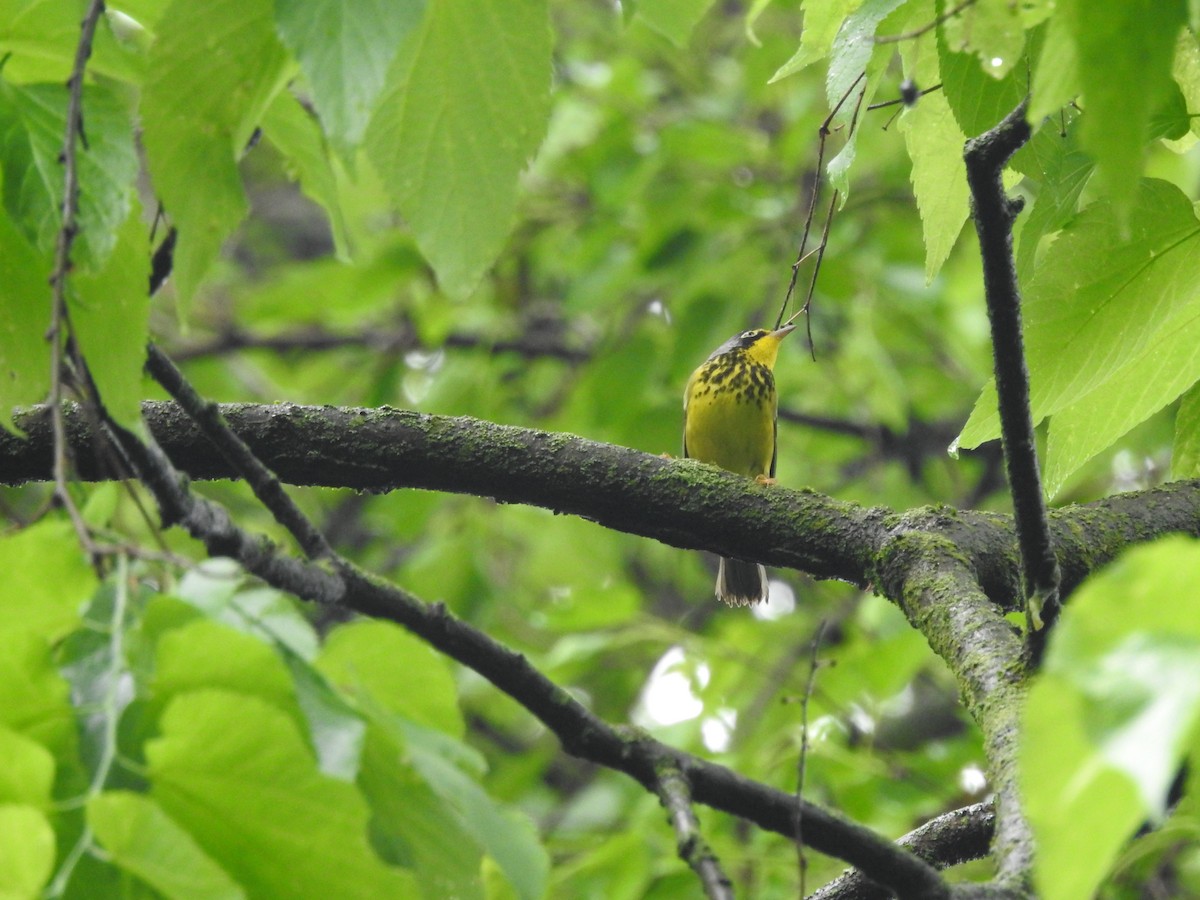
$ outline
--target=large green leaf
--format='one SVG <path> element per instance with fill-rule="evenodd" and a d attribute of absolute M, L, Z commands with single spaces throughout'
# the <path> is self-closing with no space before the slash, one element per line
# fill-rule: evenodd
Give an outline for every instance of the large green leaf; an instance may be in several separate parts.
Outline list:
<path fill-rule="evenodd" d="M 5 765 L 0 768 L 0 805 L 16 803 L 25 804 L 48 811 L 51 803 L 55 772 L 55 763 L 53 755 L 44 745 L 13 729 L 0 725 L 0 759 L 5 759 Z"/>
<path fill-rule="evenodd" d="M 154 187 L 179 233 L 174 258 L 174 277 L 179 297 L 186 304 L 226 239 L 248 210 L 236 164 L 270 101 L 284 83 L 286 54 L 275 33 L 273 5 L 269 0 L 216 0 L 200 5 L 181 0 L 174 0 L 160 21 L 141 107 L 144 143 Z"/>
<path fill-rule="evenodd" d="M 87 803 L 87 819 L 99 842 L 111 857 L 114 864 L 134 875 L 171 900 L 241 900 L 246 897 L 245 891 L 197 845 L 196 841 L 151 799 L 143 795 L 122 791 L 112 791 L 92 797 Z"/>
<path fill-rule="evenodd" d="M 1175 186 L 1163 181 L 1145 180 L 1126 218 L 1110 202 L 1094 202 L 1067 227 L 1047 251 L 1029 288 L 1025 308 L 1027 354 L 1031 380 L 1031 403 L 1035 422 L 1058 412 L 1100 387 L 1132 361 L 1158 347 L 1169 333 L 1164 331 L 1179 316 L 1191 316 L 1200 286 L 1200 225 L 1187 198 Z M 994 384 L 987 385 L 957 443 L 970 448 L 999 435 Z"/>
<path fill-rule="evenodd" d="M 55 860 L 55 833 L 44 811 L 31 806 L 16 804 L 0 804 L 0 846 L 4 847 L 4 853 L 0 855 L 0 896 L 16 898 L 38 897 L 49 880 Z"/>
<path fill-rule="evenodd" d="M 1200 386 L 1194 386 L 1182 395 L 1175 422 L 1175 438 L 1172 452 L 1171 475 L 1175 479 L 1193 478 L 1200 475 Z"/>
<path fill-rule="evenodd" d="M 1022 795 L 1039 847 L 1034 871 L 1041 895 L 1053 900 L 1090 897 L 1112 865 L 1120 848 L 1140 822 L 1163 815 L 1169 787 L 1186 755 L 1189 740 L 1200 717 L 1200 594 L 1194 589 L 1200 574 L 1200 543 L 1176 536 L 1133 550 L 1092 578 L 1074 594 L 1050 642 L 1043 671 L 1027 698 L 1020 758 Z"/>
<path fill-rule="evenodd" d="M 341 151 L 349 155 L 361 140 L 396 53 L 420 21 L 425 0 L 277 0 L 275 7 L 276 22 L 281 37 L 298 61 L 312 91 L 314 104 L 323 124 L 325 133 Z"/>
<path fill-rule="evenodd" d="M 546 0 L 431 0 L 412 48 L 393 69 L 391 86 L 382 99 L 367 134 L 367 147 L 445 291 L 459 297 L 471 292 L 500 251 L 511 227 L 516 202 L 517 178 L 540 141 L 546 125 L 549 103 L 551 41 Z"/>
<path fill-rule="evenodd" d="M 417 897 L 417 890 L 409 872 L 383 863 L 372 851 L 367 836 L 369 810 L 355 786 L 321 774 L 295 723 L 277 709 L 253 697 L 210 689 L 179 695 L 161 719 L 161 736 L 147 744 L 146 751 L 154 797 L 163 810 L 193 836 L 201 848 L 253 895 L 306 898 L 347 897 Z"/>
<path fill-rule="evenodd" d="M 937 47 L 942 93 L 948 103 L 963 133 L 971 137 L 981 134 L 997 124 L 1021 102 L 1028 90 L 1028 76 L 1024 66 L 1010 67 L 1003 77 L 996 77 L 994 69 L 973 53 L 956 52 L 948 45 L 944 28 L 937 28 Z"/>
<path fill-rule="evenodd" d="M 25 630 L 0 628 L 0 723 L 51 749 L 61 769 L 64 762 L 76 760 L 78 741 L 75 717 L 69 702 L 70 686 L 57 669 L 51 655 L 51 645 L 45 636 Z"/>
<path fill-rule="evenodd" d="M 394 625 L 380 621 L 362 621 L 342 626 L 330 634 L 315 665 L 319 671 L 348 696 L 364 698 L 370 704 L 415 722 L 460 737 L 464 734 L 464 724 L 458 708 L 455 681 L 443 658 L 425 643 Z"/>
<path fill-rule="evenodd" d="M 1178 34 L 1187 22 L 1187 0 L 1064 0 L 1056 14 L 1063 18 L 1075 46 L 1079 83 L 1085 107 L 1083 127 L 1083 146 L 1095 157 L 1118 214 L 1122 217 L 1133 201 L 1152 112 L 1161 104 L 1171 83 L 1171 70 Z"/>
<path fill-rule="evenodd" d="M 76 540 L 70 523 L 63 520 L 47 520 L 0 538 L 0 571 L 6 572 L 4 592 L 0 597 L 0 629 L 17 627 L 42 634 L 53 640 L 59 639 L 79 625 L 84 606 L 97 589 L 97 578 Z M 55 573 L 53 578 L 46 577 L 46 573 Z"/>

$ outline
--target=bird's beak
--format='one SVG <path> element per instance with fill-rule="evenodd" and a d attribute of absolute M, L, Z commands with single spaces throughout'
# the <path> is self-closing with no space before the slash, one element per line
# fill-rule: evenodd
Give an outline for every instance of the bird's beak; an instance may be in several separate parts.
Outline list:
<path fill-rule="evenodd" d="M 772 332 L 771 335 L 776 341 L 780 341 L 798 327 L 794 324 L 790 324 L 782 327 Z"/>

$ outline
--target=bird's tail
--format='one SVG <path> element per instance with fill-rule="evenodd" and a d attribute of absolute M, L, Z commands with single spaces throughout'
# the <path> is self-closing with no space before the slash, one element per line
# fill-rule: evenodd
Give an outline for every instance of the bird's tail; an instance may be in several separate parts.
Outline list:
<path fill-rule="evenodd" d="M 720 560 L 715 589 L 717 598 L 729 606 L 749 606 L 766 600 L 768 595 L 768 584 L 765 566 L 740 560 L 722 557 Z"/>

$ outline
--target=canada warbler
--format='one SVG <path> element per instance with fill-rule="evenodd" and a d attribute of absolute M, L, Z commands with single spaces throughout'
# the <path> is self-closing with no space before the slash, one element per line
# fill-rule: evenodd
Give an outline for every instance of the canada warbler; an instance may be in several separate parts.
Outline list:
<path fill-rule="evenodd" d="M 772 370 L 781 340 L 796 327 L 789 325 L 774 331 L 759 329 L 742 332 L 717 348 L 688 380 L 684 398 L 684 455 L 764 482 L 774 478 L 776 466 L 777 393 Z M 768 592 L 766 570 L 762 565 L 732 558 L 721 558 L 715 588 L 717 598 L 731 606 L 750 605 L 765 600 Z"/>

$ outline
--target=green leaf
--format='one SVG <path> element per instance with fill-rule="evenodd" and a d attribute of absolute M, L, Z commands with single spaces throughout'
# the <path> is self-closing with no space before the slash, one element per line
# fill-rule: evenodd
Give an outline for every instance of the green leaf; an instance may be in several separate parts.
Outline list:
<path fill-rule="evenodd" d="M 380 621 L 361 621 L 341 626 L 329 635 L 315 664 L 317 669 L 347 695 L 368 700 L 373 705 L 416 723 L 460 737 L 464 734 L 464 724 L 458 707 L 455 681 L 443 657 L 425 643 L 393 624 Z"/>
<path fill-rule="evenodd" d="M 346 698 L 341 695 L 320 672 L 309 663 L 290 651 L 283 650 L 284 658 L 291 673 L 298 702 L 306 723 L 310 740 L 316 752 L 320 772 L 352 783 L 359 774 L 367 728 L 365 719 Z"/>
<path fill-rule="evenodd" d="M 298 180 L 305 195 L 324 208 L 328 216 L 338 258 L 344 261 L 351 258 L 351 241 L 340 193 L 340 168 L 334 159 L 318 123 L 289 92 L 280 92 L 266 112 L 262 124 L 264 134 L 285 158 L 291 176 Z"/>
<path fill-rule="evenodd" d="M 247 894 L 229 875 L 202 850 L 191 836 L 173 820 L 151 798 L 125 791 L 113 791 L 92 797 L 87 803 L 87 820 L 99 841 L 117 866 L 129 872 L 171 900 L 239 900 Z"/>
<path fill-rule="evenodd" d="M 517 177 L 542 138 L 548 117 L 551 43 L 546 0 L 432 0 L 406 67 L 393 66 L 392 82 L 368 130 L 367 147 L 371 159 L 385 179 L 445 292 L 462 298 L 471 292 L 499 253 L 511 227 L 516 203 Z M 488 47 L 487 64 L 464 48 Z"/>
<path fill-rule="evenodd" d="M 1044 127 L 1036 134 L 1028 145 L 1023 171 L 1038 187 L 1033 207 L 1020 230 L 1016 256 L 1019 284 L 1029 284 L 1035 271 L 1039 246 L 1043 238 L 1056 232 L 1074 216 L 1084 188 L 1094 170 L 1094 162 L 1077 148 L 1077 128 L 1071 127 L 1063 137 L 1056 127 Z"/>
<path fill-rule="evenodd" d="M 836 35 L 845 20 L 864 0 L 805 0 L 803 27 L 800 46 L 794 55 L 771 76 L 770 84 L 799 71 L 828 55 Z"/>
<path fill-rule="evenodd" d="M 70 687 L 53 663 L 49 641 L 42 635 L 23 630 L 0 629 L 0 722 L 50 749 L 61 767 L 64 761 L 76 759 L 78 741 L 75 717 L 69 701 Z"/>
<path fill-rule="evenodd" d="M 1107 186 L 1118 214 L 1122 218 L 1133 202 L 1152 111 L 1160 105 L 1171 82 L 1171 70 L 1178 34 L 1187 22 L 1186 0 L 1064 0 L 1057 14 L 1064 19 L 1076 49 L 1079 83 L 1085 106 L 1082 135 L 1084 148 L 1096 158 L 1100 174 Z"/>
<path fill-rule="evenodd" d="M 59 158 L 63 152 L 68 94 L 63 84 L 39 84 L 16 86 L 0 79 L 0 147 L 3 175 L 4 208 L 41 252 L 49 255 L 54 249 L 62 222 L 60 210 L 65 174 Z M 117 232 L 129 214 L 131 189 L 139 168 L 133 141 L 132 115 L 124 99 L 111 88 L 88 85 L 83 92 L 83 115 L 87 146 L 77 145 L 77 169 L 79 184 L 78 234 L 72 247 L 72 259 L 76 268 L 92 272 L 104 264 L 116 241 Z"/>
<path fill-rule="evenodd" d="M 11 56 L 4 64 L 4 76 L 16 82 L 49 82 L 64 84 L 72 71 L 80 35 L 80 24 L 87 6 L 87 0 L 7 0 L 0 4 L 0 58 Z M 99 22 L 88 63 L 88 72 L 134 83 L 140 82 L 145 60 L 138 51 L 116 37 L 109 25 L 109 17 L 104 17 Z"/>
<path fill-rule="evenodd" d="M 84 606 L 98 588 L 97 579 L 77 541 L 70 522 L 57 520 L 46 520 L 19 531 L 0 537 L 0 570 L 6 573 L 5 603 L 0 604 L 0 629 L 18 627 L 46 635 L 51 640 L 59 639 L 79 625 Z M 47 578 L 45 573 L 54 573 L 54 578 Z"/>
<path fill-rule="evenodd" d="M 1025 28 L 1019 6 L 1008 0 L 976 0 L 940 23 L 938 30 L 944 37 L 949 48 L 957 53 L 968 52 L 976 56 L 976 65 L 982 65 L 993 79 L 1003 79 L 1016 69 L 1023 82 L 1027 75 L 1018 64 L 1022 57 L 1025 40 Z M 938 7 L 950 7 L 949 0 Z M 968 130 L 968 134 L 974 135 L 981 132 Z M 1013 102 L 1006 112 L 1016 107 Z"/>
<path fill-rule="evenodd" d="M 637 0 L 636 15 L 677 46 L 682 47 L 686 46 L 692 31 L 713 4 L 713 0 Z"/>
<path fill-rule="evenodd" d="M 47 282 L 52 266 L 51 258 L 38 252 L 7 215 L 0 211 L 0 305 L 5 313 L 0 319 L 0 424 L 13 431 L 12 412 L 13 406 L 34 404 L 45 399 L 49 388 L 50 362 L 50 345 L 44 338 L 51 319 L 51 292 Z"/>
<path fill-rule="evenodd" d="M 15 898 L 39 897 L 52 874 L 55 857 L 55 833 L 42 810 L 30 806 L 13 804 L 0 804 L 0 847 L 4 847 L 4 853 L 0 855 L 0 896 Z"/>
<path fill-rule="evenodd" d="M 1144 180 L 1124 224 L 1112 203 L 1094 202 L 1069 225 L 1047 251 L 1028 290 L 1025 313 L 1032 410 L 1035 423 L 1089 394 L 1129 363 L 1161 342 L 1164 328 L 1178 315 L 1189 315 L 1200 280 L 1200 267 L 1196 263 L 1200 249 L 1200 227 L 1189 200 L 1174 186 L 1164 181 Z M 957 443 L 970 448 L 999 435 L 994 385 L 987 385 Z"/>
<path fill-rule="evenodd" d="M 0 804 L 23 804 L 49 811 L 55 774 L 55 759 L 45 746 L 25 735 L 7 727 L 0 726 L 0 758 L 6 762 L 0 769 Z"/>
<path fill-rule="evenodd" d="M 1182 396 L 1175 420 L 1175 436 L 1172 454 L 1171 475 L 1173 479 L 1193 478 L 1200 474 L 1200 386 L 1193 385 Z"/>
<path fill-rule="evenodd" d="M 437 795 L 409 763 L 406 745 L 402 732 L 397 727 L 376 725 L 368 730 L 360 783 L 372 809 L 372 840 L 379 853 L 388 861 L 412 868 L 427 897 L 458 897 L 464 900 L 483 900 L 480 871 L 483 852 L 461 822 L 456 812 Z"/>
<path fill-rule="evenodd" d="M 987 72 L 976 54 L 954 52 L 948 45 L 943 27 L 937 28 L 937 48 L 942 91 L 963 134 L 972 137 L 982 134 L 997 124 L 1020 103 L 1027 91 L 1028 76 L 1023 66 L 1012 67 L 1002 78 L 996 77 L 989 66 Z M 928 96 L 919 101 L 918 107 L 928 100 Z"/>
<path fill-rule="evenodd" d="M 1158 332 L 1154 342 L 1140 354 L 1115 372 L 1104 384 L 1051 418 L 1048 435 L 1045 472 L 1045 492 L 1052 497 L 1061 489 L 1069 476 L 1093 456 L 1106 449 L 1132 428 L 1177 398 L 1200 379 L 1200 304 L 1195 304 L 1188 314 L 1178 316 Z"/>
<path fill-rule="evenodd" d="M 149 330 L 150 303 L 147 287 L 149 276 L 148 238 L 140 214 L 140 205 L 135 203 L 133 211 L 115 235 L 117 243 L 102 269 L 92 274 L 78 274 L 69 281 L 72 330 L 106 410 L 120 424 L 129 429 L 137 429 L 141 422 L 141 402 L 145 394 L 143 373 Z"/>
<path fill-rule="evenodd" d="M 544 895 L 549 871 L 549 859 L 538 838 L 536 829 L 528 819 L 516 811 L 503 809 L 492 800 L 477 782 L 467 776 L 453 761 L 453 754 L 446 749 L 453 743 L 441 733 L 406 725 L 405 731 L 413 765 L 445 803 L 457 813 L 463 826 L 497 863 L 523 900 L 536 900 Z"/>
<path fill-rule="evenodd" d="M 926 253 L 925 273 L 926 283 L 932 282 L 951 252 L 969 212 L 969 192 L 962 158 L 965 136 L 957 124 L 945 97 L 936 92 L 926 96 L 914 107 L 903 112 L 899 123 L 912 163 L 912 182 L 922 223 Z"/>
<path fill-rule="evenodd" d="M 161 721 L 161 736 L 146 745 L 153 796 L 167 815 L 189 832 L 208 855 L 252 895 L 302 897 L 416 897 L 418 892 L 409 872 L 385 865 L 372 851 L 367 839 L 368 808 L 358 790 L 348 783 L 322 775 L 293 721 L 282 712 L 256 698 L 217 690 L 205 690 L 181 695 L 171 703 Z"/>
<path fill-rule="evenodd" d="M 286 54 L 274 32 L 273 4 L 268 0 L 214 0 L 199 6 L 184 0 L 174 0 L 160 20 L 141 107 L 144 146 L 155 189 L 178 230 L 173 272 L 178 296 L 185 307 L 224 242 L 248 210 L 236 164 L 270 101 L 284 83 Z"/>
<path fill-rule="evenodd" d="M 1054 114 L 1073 100 L 1080 92 L 1077 52 L 1069 21 L 1064 15 L 1054 15 L 1048 22 L 1045 39 L 1033 73 L 1030 104 L 1028 116 L 1030 122 L 1040 122 L 1047 116 Z"/>
<path fill-rule="evenodd" d="M 1169 787 L 1183 761 L 1200 715 L 1200 597 L 1193 588 L 1200 573 L 1200 544 L 1189 538 L 1173 537 L 1131 550 L 1109 567 L 1093 576 L 1073 595 L 1050 641 L 1043 673 L 1035 683 L 1026 703 L 1020 760 L 1022 793 L 1039 848 L 1034 873 L 1041 895 L 1053 900 L 1091 896 L 1139 822 L 1163 815 Z"/>
<path fill-rule="evenodd" d="M 314 104 L 324 127 L 325 135 L 345 154 L 349 156 L 361 140 L 396 53 L 419 24 L 425 0 L 277 0 L 275 7 L 276 24 L 281 38 L 297 59 L 312 91 Z"/>

